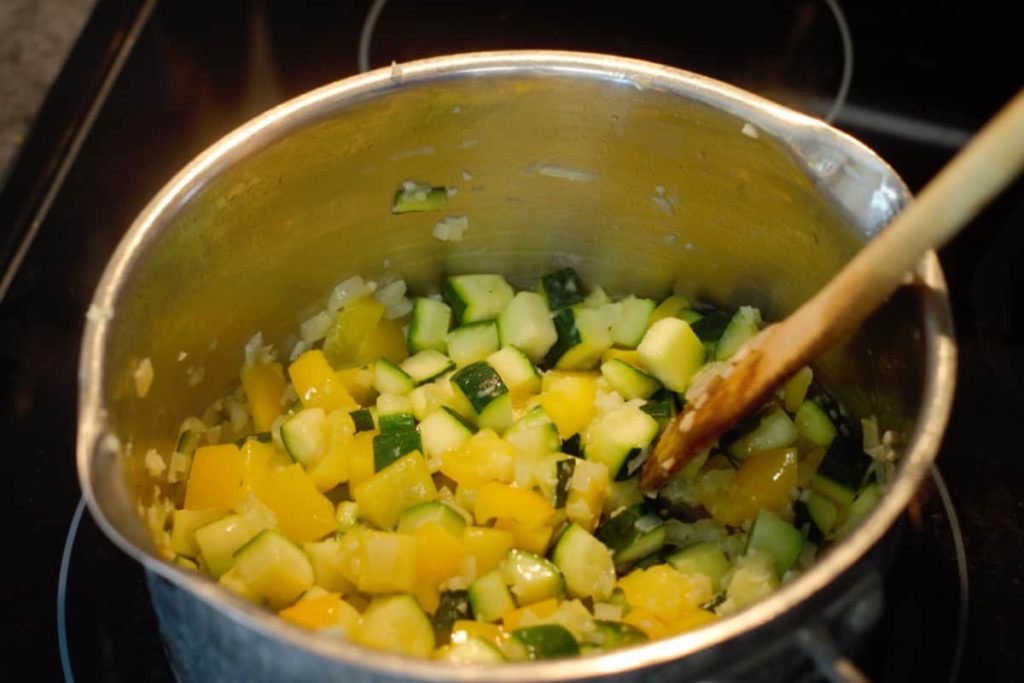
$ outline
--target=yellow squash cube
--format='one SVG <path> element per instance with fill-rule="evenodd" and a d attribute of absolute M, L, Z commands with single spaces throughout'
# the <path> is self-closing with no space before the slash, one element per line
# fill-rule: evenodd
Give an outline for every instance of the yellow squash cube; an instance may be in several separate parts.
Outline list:
<path fill-rule="evenodd" d="M 279 610 L 293 602 L 313 585 L 314 576 L 312 568 L 307 557 L 299 547 L 274 530 L 265 530 L 236 552 L 234 569 L 241 580 L 253 593 L 265 601 L 272 609 Z"/>
<path fill-rule="evenodd" d="M 282 414 L 281 398 L 287 386 L 282 368 L 279 363 L 266 363 L 243 368 L 241 372 L 241 381 L 247 400 L 249 411 L 252 416 L 255 432 L 265 432 L 270 430 L 276 418 Z"/>
<path fill-rule="evenodd" d="M 309 408 L 322 407 L 325 411 L 342 410 L 348 411 L 356 409 L 358 405 L 327 360 L 323 352 L 318 349 L 303 352 L 289 367 L 288 372 L 295 390 L 304 407 Z"/>
<path fill-rule="evenodd" d="M 312 481 L 300 464 L 296 464 L 274 471 L 259 485 L 255 492 L 257 496 L 276 516 L 280 530 L 291 539 L 300 542 L 316 541 L 336 529 L 335 509 L 330 500 L 317 490 Z"/>
<path fill-rule="evenodd" d="M 360 591 L 371 594 L 402 593 L 412 593 L 416 587 L 417 567 L 417 544 L 414 536 L 374 530 L 365 527 L 354 530 L 341 539 L 342 552 L 345 553 L 344 570 Z"/>
<path fill-rule="evenodd" d="M 437 490 L 424 458 L 418 451 L 413 451 L 388 466 L 354 488 L 353 497 L 359 506 L 360 516 L 381 529 L 390 529 L 394 527 L 402 511 L 415 504 L 434 500 L 437 496 Z"/>
<path fill-rule="evenodd" d="M 246 462 L 238 447 L 232 444 L 199 447 L 194 453 L 184 503 L 184 509 L 197 510 L 213 508 L 224 510 L 231 509 L 246 496 Z"/>
<path fill-rule="evenodd" d="M 303 549 L 309 559 L 314 572 L 315 584 L 329 591 L 345 595 L 354 592 L 355 586 L 348 576 L 348 555 L 343 548 L 341 539 L 330 537 L 322 541 L 303 544 Z"/>

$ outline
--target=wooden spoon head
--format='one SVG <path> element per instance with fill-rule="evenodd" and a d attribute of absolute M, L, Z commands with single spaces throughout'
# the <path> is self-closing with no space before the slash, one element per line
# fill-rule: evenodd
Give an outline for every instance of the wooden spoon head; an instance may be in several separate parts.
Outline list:
<path fill-rule="evenodd" d="M 722 373 L 708 382 L 702 391 L 692 398 L 667 427 L 656 443 L 653 451 L 644 464 L 640 478 L 640 489 L 645 492 L 651 492 L 663 487 L 673 475 L 699 453 L 710 446 L 727 430 L 757 407 L 767 395 L 785 381 L 784 369 L 769 361 L 771 356 L 764 353 L 763 346 L 774 328 L 770 326 L 752 339 L 730 360 Z"/>

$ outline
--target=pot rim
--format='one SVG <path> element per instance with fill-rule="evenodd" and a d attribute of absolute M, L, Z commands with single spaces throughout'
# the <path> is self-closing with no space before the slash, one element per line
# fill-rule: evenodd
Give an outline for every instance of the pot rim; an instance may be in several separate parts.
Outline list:
<path fill-rule="evenodd" d="M 114 543 L 149 570 L 179 586 L 244 627 L 321 657 L 390 675 L 435 680 L 551 680 L 605 676 L 667 663 L 725 642 L 760 627 L 806 602 L 865 555 L 897 520 L 928 473 L 938 451 L 951 408 L 956 372 L 956 347 L 945 279 L 934 251 L 926 255 L 916 268 L 917 283 L 926 295 L 923 302 L 926 361 L 920 415 L 889 491 L 858 529 L 801 576 L 749 608 L 694 631 L 605 654 L 547 662 L 455 666 L 431 660 L 409 658 L 313 635 L 242 599 L 227 593 L 208 578 L 178 569 L 128 540 L 103 511 L 92 475 L 92 461 L 115 446 L 108 437 L 107 414 L 103 399 L 107 368 L 105 350 L 111 330 L 109 318 L 131 273 L 176 214 L 213 178 L 256 151 L 306 125 L 354 103 L 408 87 L 458 78 L 498 75 L 568 76 L 663 90 L 734 114 L 775 134 L 793 129 L 869 156 L 892 177 L 904 203 L 911 194 L 892 169 L 864 144 L 824 123 L 727 84 L 686 71 L 641 60 L 601 54 L 542 50 L 516 50 L 457 54 L 386 67 L 331 83 L 278 105 L 227 134 L 194 159 L 160 190 L 134 221 L 111 258 L 96 289 L 90 310 L 102 312 L 87 319 L 80 356 L 77 467 L 84 499 L 97 524 Z"/>

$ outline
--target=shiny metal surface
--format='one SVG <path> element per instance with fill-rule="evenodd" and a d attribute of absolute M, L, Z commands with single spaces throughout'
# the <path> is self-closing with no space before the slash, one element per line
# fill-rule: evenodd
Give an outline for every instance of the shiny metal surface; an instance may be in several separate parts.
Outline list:
<path fill-rule="evenodd" d="M 883 161 L 856 141 L 822 124 L 739 90 L 692 74 L 639 61 L 589 54 L 530 51 L 463 55 L 420 61 L 341 81 L 285 103 L 223 138 L 175 177 L 139 216 L 111 260 L 95 296 L 80 363 L 79 477 L 91 512 L 113 541 L 169 584 L 180 619 L 204 619 L 203 627 L 274 649 L 260 674 L 291 672 L 316 677 L 339 674 L 453 680 L 583 679 L 618 674 L 685 676 L 717 671 L 813 619 L 835 612 L 847 582 L 910 501 L 934 457 L 948 416 L 955 373 L 955 345 L 942 273 L 933 254 L 921 261 L 914 286 L 905 288 L 846 345 L 825 356 L 817 368 L 827 385 L 855 414 L 876 414 L 881 425 L 903 433 L 903 460 L 892 488 L 865 524 L 807 573 L 758 605 L 703 629 L 619 653 L 559 662 L 455 669 L 429 661 L 409 660 L 316 637 L 157 559 L 136 507 L 152 494 L 141 464 L 146 448 L 168 448 L 182 416 L 197 412 L 230 387 L 242 362 L 242 345 L 256 330 L 285 350 L 299 322 L 319 305 L 331 286 L 352 273 L 377 278 L 400 274 L 414 287 L 429 288 L 443 271 L 502 271 L 523 285 L 555 265 L 572 264 L 588 282 L 600 282 L 611 290 L 663 294 L 672 289 L 722 303 L 754 302 L 772 318 L 784 315 L 829 278 L 863 241 L 882 228 L 909 198 L 904 184 Z M 388 210 L 395 187 L 408 178 L 459 188 L 446 213 L 467 216 L 471 225 L 463 243 L 442 243 L 430 235 L 437 214 L 391 215 Z M 146 399 L 136 397 L 130 374 L 144 356 L 152 360 L 156 378 Z M 189 369 L 203 368 L 203 381 L 190 387 Z"/>

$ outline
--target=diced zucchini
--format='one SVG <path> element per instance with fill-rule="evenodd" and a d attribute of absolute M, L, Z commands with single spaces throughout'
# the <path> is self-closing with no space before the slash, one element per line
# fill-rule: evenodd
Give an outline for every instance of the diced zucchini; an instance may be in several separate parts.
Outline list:
<path fill-rule="evenodd" d="M 356 526 L 359 521 L 359 515 L 358 504 L 353 501 L 342 501 L 337 504 L 335 516 L 338 524 L 337 531 L 340 534 L 344 534 Z"/>
<path fill-rule="evenodd" d="M 552 555 L 554 563 L 562 572 L 568 593 L 573 597 L 582 598 L 590 597 L 596 600 L 601 600 L 610 596 L 615 585 L 616 577 L 614 564 L 610 550 L 600 541 L 577 524 L 573 523 L 567 527 L 558 540 Z"/>
<path fill-rule="evenodd" d="M 368 431 L 373 431 L 375 428 L 374 418 L 369 409 L 364 408 L 350 412 L 350 416 L 351 416 L 357 432 Z"/>
<path fill-rule="evenodd" d="M 447 277 L 442 284 L 442 295 L 446 303 L 450 306 L 458 324 L 462 325 L 496 318 L 514 297 L 514 292 L 503 276 L 491 274 L 473 274 Z"/>
<path fill-rule="evenodd" d="M 717 343 L 722 336 L 733 316 L 730 312 L 722 310 L 715 310 L 698 317 L 690 323 L 691 328 L 702 342 L 706 342 Z"/>
<path fill-rule="evenodd" d="M 507 346 L 487 356 L 486 360 L 497 372 L 511 392 L 521 394 L 532 394 L 540 392 L 542 383 L 540 374 L 525 354 L 516 347 Z"/>
<path fill-rule="evenodd" d="M 507 429 L 502 437 L 515 448 L 520 457 L 529 460 L 534 460 L 551 453 L 558 452 L 562 444 L 559 438 L 557 428 L 542 408 L 537 406 Z"/>
<path fill-rule="evenodd" d="M 198 446 L 202 435 L 198 430 L 186 429 L 180 434 L 175 448 L 175 452 L 185 455 L 192 455 Z"/>
<path fill-rule="evenodd" d="M 443 353 L 447 348 L 446 339 L 451 323 L 452 313 L 450 307 L 441 301 L 427 298 L 416 298 L 413 303 L 413 310 L 408 335 L 409 347 L 411 352 L 416 353 L 427 350 L 434 350 Z"/>
<path fill-rule="evenodd" d="M 195 531 L 199 528 L 211 523 L 223 517 L 225 512 L 215 509 L 192 510 L 186 509 L 177 509 L 173 512 L 171 536 L 171 547 L 177 555 L 192 558 L 199 557 L 200 549 L 195 540 Z"/>
<path fill-rule="evenodd" d="M 602 354 L 612 345 L 611 333 L 606 319 L 599 311 L 579 306 L 558 310 L 553 319 L 558 338 L 545 357 L 546 365 L 560 369 L 574 369 L 587 370 L 593 368 L 601 358 Z"/>
<path fill-rule="evenodd" d="M 838 510 L 835 504 L 826 498 L 811 491 L 804 491 L 798 500 L 794 502 L 794 526 L 805 533 L 809 541 L 819 545 L 827 538 L 835 526 L 838 515 Z"/>
<path fill-rule="evenodd" d="M 462 590 L 442 591 L 439 604 L 433 616 L 432 622 L 435 629 L 442 632 L 446 632 L 451 630 L 456 621 L 472 619 L 471 608 L 468 599 L 468 591 Z"/>
<path fill-rule="evenodd" d="M 577 459 L 571 457 L 557 460 L 556 465 L 556 475 L 557 479 L 554 504 L 555 508 L 561 508 L 565 507 L 569 494 Z"/>
<path fill-rule="evenodd" d="M 794 417 L 794 421 L 799 435 L 816 445 L 825 448 L 830 446 L 837 433 L 836 428 L 824 410 L 816 402 L 809 400 L 804 400 Z"/>
<path fill-rule="evenodd" d="M 410 413 L 396 413 L 380 416 L 380 434 L 373 437 L 374 463 L 374 471 L 379 472 L 403 456 L 414 451 L 422 451 L 420 435 L 416 427 L 414 416 Z"/>
<path fill-rule="evenodd" d="M 498 621 L 502 615 L 516 608 L 515 602 L 500 569 L 494 569 L 477 579 L 468 589 L 468 597 L 475 619 L 479 621 L 490 622 Z"/>
<path fill-rule="evenodd" d="M 872 483 L 861 490 L 850 505 L 845 520 L 840 528 L 833 534 L 838 537 L 843 537 L 874 509 L 880 499 L 882 491 L 879 483 Z"/>
<path fill-rule="evenodd" d="M 387 393 L 381 393 L 377 398 L 375 407 L 376 411 L 376 417 L 378 421 L 382 416 L 391 414 L 404 413 L 414 414 L 414 406 L 410 397 L 406 395 Z"/>
<path fill-rule="evenodd" d="M 232 514 L 195 529 L 194 535 L 204 566 L 214 578 L 218 578 L 230 568 L 234 562 L 234 553 L 254 537 L 257 533 L 241 515 Z"/>
<path fill-rule="evenodd" d="M 577 457 L 582 457 L 582 438 L 580 433 L 577 433 L 562 441 L 561 452 Z"/>
<path fill-rule="evenodd" d="M 677 318 L 670 317 L 658 321 L 649 328 L 637 348 L 645 369 L 669 389 L 680 393 L 685 392 L 692 378 L 704 363 L 705 353 L 704 346 L 687 323 Z"/>
<path fill-rule="evenodd" d="M 427 416 L 419 425 L 421 439 L 424 451 L 430 461 L 439 459 L 446 452 L 466 444 L 475 432 L 475 428 L 457 413 L 446 406 L 441 406 L 438 410 Z"/>
<path fill-rule="evenodd" d="M 766 552 L 774 558 L 777 575 L 781 576 L 795 565 L 803 546 L 804 537 L 794 526 L 783 520 L 774 513 L 764 509 L 760 509 L 748 536 L 747 551 L 756 550 Z"/>
<path fill-rule="evenodd" d="M 863 450 L 860 444 L 854 439 L 838 435 L 832 442 L 812 481 L 812 489 L 843 507 L 851 504 L 860 488 L 871 462 L 871 458 Z"/>
<path fill-rule="evenodd" d="M 639 408 L 627 404 L 607 413 L 594 421 L 588 430 L 584 453 L 587 460 L 604 464 L 613 478 L 617 478 L 633 449 L 642 449 L 648 446 L 657 434 L 658 424 L 656 420 Z"/>
<path fill-rule="evenodd" d="M 436 499 L 437 490 L 423 456 L 416 453 L 409 453 L 353 488 L 353 498 L 358 505 L 361 517 L 381 529 L 391 529 L 398 522 L 401 512 L 415 504 Z"/>
<path fill-rule="evenodd" d="M 720 590 L 722 579 L 731 568 L 731 563 L 719 544 L 711 542 L 702 542 L 679 551 L 668 556 L 665 561 L 679 572 L 686 574 L 699 574 L 708 577 L 711 581 L 712 590 L 716 593 Z"/>
<path fill-rule="evenodd" d="M 677 400 L 674 394 L 667 390 L 663 389 L 654 394 L 641 406 L 641 410 L 652 416 L 658 423 L 662 427 L 669 423 L 675 416 L 677 412 Z"/>
<path fill-rule="evenodd" d="M 601 364 L 601 372 L 610 387 L 627 400 L 640 399 L 647 399 L 657 392 L 661 387 L 660 382 L 650 375 L 621 360 L 614 359 Z"/>
<path fill-rule="evenodd" d="M 485 359 L 492 353 L 498 350 L 500 346 L 499 341 L 498 328 L 495 322 L 490 320 L 460 326 L 447 334 L 446 341 L 449 355 L 458 367 L 463 367 Z"/>
<path fill-rule="evenodd" d="M 735 313 L 718 341 L 716 349 L 716 360 L 723 361 L 728 359 L 735 354 L 746 341 L 758 333 L 761 322 L 760 312 L 756 308 L 749 306 L 743 306 Z"/>
<path fill-rule="evenodd" d="M 327 438 L 327 423 L 325 411 L 321 408 L 307 408 L 297 412 L 282 423 L 280 429 L 282 443 L 287 451 L 294 461 L 308 467 L 326 450 Z"/>
<path fill-rule="evenodd" d="M 406 180 L 396 192 L 391 209 L 391 213 L 398 214 L 411 212 L 440 211 L 446 206 L 448 195 L 445 187 L 436 187 Z"/>
<path fill-rule="evenodd" d="M 557 339 L 557 333 L 545 300 L 540 294 L 524 291 L 517 294 L 499 315 L 497 320 L 500 342 L 503 347 L 513 346 L 523 352 L 532 362 L 540 362 L 555 343 Z"/>
<path fill-rule="evenodd" d="M 561 309 L 582 302 L 584 298 L 583 287 L 579 277 L 572 268 L 565 268 L 542 276 L 540 280 L 540 290 L 546 300 L 548 308 L 552 311 Z"/>
<path fill-rule="evenodd" d="M 613 559 L 617 570 L 621 573 L 635 562 L 656 553 L 664 547 L 666 538 L 664 523 L 661 517 L 647 509 L 645 505 L 639 504 L 628 507 L 611 518 L 597 529 L 595 537 L 613 551 Z"/>
<path fill-rule="evenodd" d="M 594 639 L 601 650 L 611 650 L 642 643 L 647 642 L 649 638 L 641 631 L 632 625 L 616 621 L 594 620 L 595 632 Z"/>
<path fill-rule="evenodd" d="M 411 378 L 416 386 L 426 383 L 444 374 L 455 367 L 454 363 L 448 356 L 434 349 L 428 349 L 419 352 L 402 362 L 400 368 L 407 376 Z"/>
<path fill-rule="evenodd" d="M 613 481 L 609 483 L 606 497 L 604 503 L 603 508 L 604 514 L 614 514 L 615 512 L 640 502 L 644 499 L 639 488 L 639 478 L 634 477 L 620 481 Z"/>
<path fill-rule="evenodd" d="M 489 427 L 501 432 L 510 425 L 512 416 L 511 403 L 508 389 L 495 369 L 485 361 L 480 361 L 462 368 L 451 377 L 451 383 L 466 399 L 477 415 L 477 422 L 482 427 Z"/>
<path fill-rule="evenodd" d="M 522 606 L 548 599 L 564 596 L 564 581 L 558 568 L 545 558 L 525 550 L 511 549 L 500 567 L 504 582 L 508 585 L 518 605 Z"/>
<path fill-rule="evenodd" d="M 251 592 L 261 598 L 274 610 L 279 610 L 292 603 L 314 584 L 314 572 L 308 558 L 301 548 L 276 530 L 268 529 L 263 531 L 235 553 L 235 571 Z"/>
<path fill-rule="evenodd" d="M 403 511 L 399 518 L 397 532 L 411 534 L 418 528 L 426 524 L 434 523 L 439 525 L 454 535 L 460 538 L 466 523 L 464 518 L 450 506 L 440 501 L 429 501 L 417 504 Z"/>
<path fill-rule="evenodd" d="M 753 454 L 776 449 L 789 447 L 795 442 L 798 435 L 796 426 L 783 409 L 777 407 L 769 410 L 761 416 L 755 429 L 728 444 L 728 451 L 737 458 L 745 458 Z"/>
<path fill-rule="evenodd" d="M 403 654 L 430 658 L 436 645 L 434 631 L 430 621 L 415 599 L 411 595 L 400 594 L 374 598 L 363 614 L 360 626 L 356 631 L 355 639 L 364 645 L 382 650 L 397 652 Z"/>
<path fill-rule="evenodd" d="M 374 387 L 380 394 L 391 394 L 404 395 L 410 392 L 416 384 L 413 378 L 400 367 L 384 358 L 380 358 L 376 361 L 374 369 Z"/>
<path fill-rule="evenodd" d="M 640 298 L 630 295 L 619 302 L 619 315 L 611 329 L 612 342 L 617 346 L 631 349 L 636 347 L 642 339 L 648 327 L 651 315 L 655 308 L 655 302 L 650 299 Z"/>
<path fill-rule="evenodd" d="M 540 660 L 567 657 L 578 655 L 580 651 L 578 643 L 569 630 L 558 624 L 544 624 L 513 630 L 509 636 L 508 647 L 512 652 L 515 659 L 526 660 Z"/>
<path fill-rule="evenodd" d="M 451 644 L 439 650 L 437 658 L 441 660 L 461 664 L 485 664 L 500 663 L 506 661 L 504 656 L 495 645 L 479 636 L 473 636 L 464 641 Z"/>

